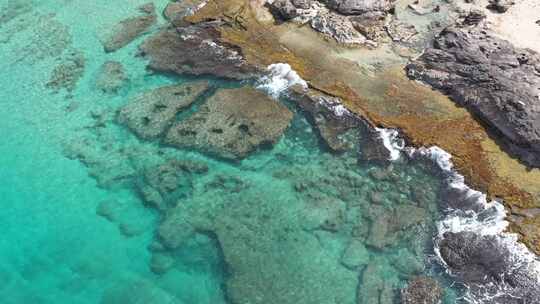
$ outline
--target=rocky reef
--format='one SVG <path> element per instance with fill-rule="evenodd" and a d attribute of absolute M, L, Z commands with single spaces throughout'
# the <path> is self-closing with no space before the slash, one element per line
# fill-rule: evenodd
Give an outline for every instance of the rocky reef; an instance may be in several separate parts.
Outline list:
<path fill-rule="evenodd" d="M 96 87 L 105 93 L 112 94 L 116 93 L 125 85 L 128 80 L 128 77 L 125 70 L 123 66 L 120 62 L 116 61 L 107 61 L 102 65 L 98 76 L 96 80 Z"/>
<path fill-rule="evenodd" d="M 205 74 L 234 79 L 245 79 L 254 77 L 256 74 L 256 69 L 247 63 L 236 48 L 218 41 L 219 33 L 216 28 L 212 23 L 205 23 L 205 24 L 165 29 L 148 39 L 140 46 L 141 54 L 150 60 L 149 68 L 156 71 L 180 74 L 186 73 L 196 75 L 205 75 Z"/>
<path fill-rule="evenodd" d="M 105 52 L 113 52 L 125 46 L 145 32 L 153 25 L 156 23 L 157 17 L 154 4 L 152 3 L 148 3 L 139 7 L 138 9 L 142 16 L 132 17 L 121 21 L 112 28 L 108 34 L 103 37 L 102 42 Z"/>
<path fill-rule="evenodd" d="M 118 117 L 118 122 L 126 125 L 136 134 L 142 138 L 147 139 L 154 139 L 160 137 L 175 122 L 176 116 L 179 112 L 191 106 L 201 94 L 203 94 L 208 88 L 208 84 L 204 82 L 185 85 L 176 85 L 161 87 L 136 97 L 120 110 Z"/>
<path fill-rule="evenodd" d="M 433 47 L 426 49 L 423 55 L 407 66 L 408 77 L 423 81 L 447 94 L 459 104 L 467 108 L 486 124 L 490 126 L 490 130 L 502 138 L 512 152 L 529 165 L 536 167 L 540 166 L 540 55 L 532 50 L 516 48 L 508 42 L 496 37 L 495 33 L 477 26 L 462 28 L 450 27 L 441 32 L 433 43 Z"/>
<path fill-rule="evenodd" d="M 217 155 L 224 158 L 237 159 L 243 158 L 258 147 L 271 146 L 277 142 L 289 124 L 292 118 L 292 113 L 284 106 L 273 100 L 264 93 L 248 87 L 236 89 L 223 89 L 219 90 L 207 100 L 195 114 L 188 118 L 173 125 L 166 135 L 165 142 L 174 146 L 188 148 L 195 148 L 205 152 Z"/>
<path fill-rule="evenodd" d="M 522 183 L 523 179 L 538 180 L 540 173 L 515 160 L 506 146 L 492 136 L 498 131 L 484 122 L 478 122 L 478 114 L 459 109 L 451 99 L 422 85 L 408 80 L 404 71 L 408 58 L 413 58 L 447 25 L 468 23 L 474 25 L 482 21 L 482 14 L 490 14 L 482 11 L 479 18 L 472 18 L 462 7 L 462 2 L 435 6 L 422 11 L 419 6 L 397 5 L 385 13 L 384 22 L 376 22 L 372 31 L 369 15 L 359 15 L 354 20 L 361 30 L 375 37 L 382 33 L 384 37 L 376 48 L 359 46 L 355 47 L 332 44 L 324 36 L 309 28 L 298 26 L 302 19 L 297 16 L 287 21 L 288 16 L 282 17 L 283 8 L 306 7 L 303 3 L 297 2 L 269 4 L 236 0 L 220 1 L 218 5 L 212 0 L 194 14 L 183 19 L 190 27 L 211 25 L 216 32 L 215 42 L 238 52 L 244 63 L 260 72 L 264 72 L 265 67 L 277 62 L 287 62 L 309 84 L 309 89 L 321 92 L 338 100 L 350 111 L 364 118 L 370 127 L 379 126 L 399 129 L 412 146 L 438 146 L 454 155 L 456 169 L 462 173 L 468 183 L 492 197 L 502 198 L 510 209 L 524 209 L 535 208 L 539 203 L 537 198 L 540 193 L 538 183 Z M 536 250 L 540 247 L 536 239 L 540 230 L 532 228 L 539 219 L 535 217 L 513 221 L 512 230 L 521 234 L 528 245 Z M 331 8 L 325 5 L 322 9 L 347 17 Z M 379 57 L 389 49 L 392 55 Z M 176 29 L 181 32 L 184 26 Z M 326 54 L 323 59 L 319 54 Z"/>

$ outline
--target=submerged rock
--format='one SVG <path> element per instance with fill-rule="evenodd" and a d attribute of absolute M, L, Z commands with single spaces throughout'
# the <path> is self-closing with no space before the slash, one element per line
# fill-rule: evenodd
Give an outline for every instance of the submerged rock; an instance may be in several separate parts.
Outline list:
<path fill-rule="evenodd" d="M 290 97 L 303 109 L 317 129 L 321 138 L 332 151 L 337 152 L 343 152 L 349 149 L 357 142 L 357 136 L 352 136 L 352 142 L 348 140 L 347 135 L 355 132 L 358 125 L 358 119 L 352 116 L 344 107 L 339 99 L 322 93 L 311 90 L 306 92 L 302 89 L 294 86 L 290 93 Z"/>
<path fill-rule="evenodd" d="M 218 30 L 210 23 L 205 23 L 185 27 L 171 28 L 164 29 L 148 39 L 140 46 L 141 54 L 149 59 L 149 68 L 156 71 L 163 72 L 181 74 L 204 75 L 204 74 L 235 79 L 246 79 L 254 77 L 257 73 L 256 69 L 245 61 L 239 49 L 222 43 L 218 42 L 219 34 Z"/>
<path fill-rule="evenodd" d="M 206 163 L 188 160 L 182 160 L 172 159 L 160 165 L 147 169 L 144 174 L 143 180 L 137 184 L 137 188 L 145 203 L 149 206 L 157 209 L 163 211 L 177 204 L 180 199 L 185 199 L 191 195 L 195 175 L 200 174 L 205 174 L 208 170 Z"/>
<path fill-rule="evenodd" d="M 540 55 L 530 50 L 516 48 L 508 42 L 500 39 L 488 31 L 478 27 L 468 28 L 459 28 L 451 27 L 446 29 L 435 39 L 433 47 L 426 49 L 423 55 L 407 66 L 409 77 L 420 80 L 450 95 L 453 100 L 467 108 L 488 125 L 494 133 L 498 135 L 513 153 L 517 154 L 522 161 L 533 166 L 540 166 Z"/>
<path fill-rule="evenodd" d="M 172 304 L 181 304 L 182 302 L 172 295 L 151 282 L 143 279 L 135 279 L 116 282 L 116 285 L 109 288 L 104 292 L 101 302 L 101 304 L 112 304 L 127 303 L 138 304 L 149 303 Z"/>
<path fill-rule="evenodd" d="M 385 281 L 382 274 L 384 271 L 380 265 L 372 263 L 371 262 L 362 273 L 361 281 L 358 287 L 358 299 L 357 304 L 390 304 L 394 303 L 394 289 L 390 282 Z"/>
<path fill-rule="evenodd" d="M 115 61 L 107 61 L 101 66 L 99 74 L 96 81 L 96 87 L 102 91 L 106 93 L 115 93 L 124 85 L 128 78 L 125 71 L 123 66 L 121 62 Z"/>
<path fill-rule="evenodd" d="M 166 86 L 149 91 L 138 96 L 133 99 L 125 106 L 120 111 L 117 118 L 118 122 L 125 125 L 138 136 L 144 139 L 155 139 L 161 135 L 174 123 L 177 113 L 187 108 L 202 94 L 209 88 L 207 81 L 187 84 Z"/>
<path fill-rule="evenodd" d="M 195 13 L 198 9 L 202 7 L 206 4 L 207 0 L 184 0 L 182 1 L 172 2 L 168 3 L 163 12 L 164 17 L 170 22 L 174 25 L 178 26 L 186 24 L 183 20 L 184 17 L 189 16 Z"/>
<path fill-rule="evenodd" d="M 314 235 L 303 228 L 296 213 L 302 208 L 301 202 L 286 195 L 281 195 L 273 189 L 262 187 L 244 189 L 241 193 L 232 193 L 227 189 L 209 187 L 189 201 L 179 205 L 168 213 L 165 221 L 160 228 L 161 236 L 167 237 L 167 245 L 184 246 L 188 243 L 186 236 L 190 230 L 204 231 L 215 238 L 222 254 L 223 264 L 227 265 L 227 274 L 224 286 L 229 302 L 233 304 L 262 304 L 271 303 L 294 304 L 331 303 L 354 304 L 357 281 L 357 273 L 339 264 L 338 257 L 329 254 Z M 234 180 L 238 177 L 228 176 Z"/>
<path fill-rule="evenodd" d="M 32 0 L 20 0 L 16 1 L 7 1 L 7 3 L 0 8 L 0 29 L 3 24 L 8 22 L 14 19 L 23 14 L 30 12 L 32 9 Z"/>
<path fill-rule="evenodd" d="M 76 87 L 79 80 L 83 75 L 85 66 L 85 59 L 83 53 L 76 51 L 74 51 L 65 59 L 58 65 L 54 68 L 52 72 L 49 80 L 46 85 L 49 89 L 50 88 L 56 92 L 62 89 L 64 89 L 69 92 L 73 91 Z"/>
<path fill-rule="evenodd" d="M 145 32 L 153 25 L 156 23 L 157 17 L 153 3 L 149 3 L 139 7 L 139 11 L 142 15 L 140 16 L 128 18 L 119 22 L 118 24 L 114 26 L 109 34 L 102 41 L 105 52 L 113 52 L 125 46 Z"/>
<path fill-rule="evenodd" d="M 443 289 L 442 288 L 437 281 L 429 277 L 421 276 L 413 279 L 409 282 L 407 288 L 401 289 L 401 304 L 437 304 L 441 302 L 443 293 Z"/>
<path fill-rule="evenodd" d="M 190 117 L 175 124 L 167 134 L 165 142 L 174 146 L 195 148 L 208 153 L 231 159 L 243 158 L 258 147 L 272 145 L 277 142 L 291 121 L 293 116 L 292 112 L 278 102 L 261 92 L 249 87 L 245 87 L 237 89 L 220 89 L 203 104 L 198 111 Z"/>
<path fill-rule="evenodd" d="M 352 239 L 347 248 L 343 254 L 341 260 L 342 264 L 343 264 L 349 268 L 353 269 L 357 269 L 368 264 L 369 262 L 369 253 L 363 243 L 357 240 Z"/>

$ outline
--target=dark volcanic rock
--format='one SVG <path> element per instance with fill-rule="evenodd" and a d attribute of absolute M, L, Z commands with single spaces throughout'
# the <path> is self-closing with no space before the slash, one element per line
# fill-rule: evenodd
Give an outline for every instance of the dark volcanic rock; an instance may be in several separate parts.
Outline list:
<path fill-rule="evenodd" d="M 394 6 L 393 0 L 328 0 L 327 4 L 330 8 L 334 9 L 340 13 L 348 15 L 373 14 L 378 14 L 383 15 L 392 10 Z"/>
<path fill-rule="evenodd" d="M 155 8 L 152 2 L 139 7 L 139 11 L 143 14 L 141 16 L 133 17 L 120 21 L 112 30 L 107 37 L 102 40 L 103 47 L 106 52 L 113 52 L 125 46 L 149 29 L 152 25 L 156 23 L 157 17 L 155 13 Z"/>
<path fill-rule="evenodd" d="M 192 116 L 174 125 L 169 131 L 166 138 L 166 143 L 180 147 L 192 147 L 221 157 L 234 159 L 246 157 L 248 153 L 260 146 L 272 145 L 280 138 L 292 119 L 292 112 L 260 91 L 247 87 L 237 89 L 222 89 L 218 91 Z"/>
<path fill-rule="evenodd" d="M 409 282 L 407 287 L 401 291 L 401 304 L 439 304 L 442 298 L 443 290 L 437 281 L 431 278 L 422 276 L 413 279 Z"/>
<path fill-rule="evenodd" d="M 276 0 L 270 3 L 269 4 L 270 10 L 276 15 L 280 17 L 281 19 L 285 20 L 289 20 L 299 16 L 300 12 L 299 9 L 292 0 Z"/>
<path fill-rule="evenodd" d="M 152 90 L 136 97 L 120 110 L 117 120 L 120 123 L 125 125 L 137 135 L 142 138 L 147 139 L 158 138 L 174 121 L 178 112 L 188 107 L 204 92 L 208 89 L 208 82 L 200 82 L 188 84 L 167 86 Z"/>
<path fill-rule="evenodd" d="M 515 4 L 516 3 L 512 0 L 489 0 L 489 3 L 488 8 L 497 12 L 502 13 L 506 12 L 511 6 Z"/>
<path fill-rule="evenodd" d="M 142 44 L 140 48 L 142 55 L 150 59 L 149 68 L 161 72 L 200 75 L 205 74 L 234 79 L 245 79 L 250 78 L 256 75 L 256 69 L 245 61 L 239 50 L 228 45 L 216 42 L 219 37 L 219 33 L 213 25 L 209 24 L 198 24 L 193 26 L 164 29 L 148 39 Z"/>
<path fill-rule="evenodd" d="M 469 109 L 503 139 L 510 151 L 518 155 L 521 160 L 530 165 L 538 167 L 540 163 L 540 55 L 528 49 L 517 49 L 508 42 L 500 39 L 479 27 L 469 28 L 459 28 L 451 27 L 446 29 L 435 39 L 433 47 L 426 49 L 423 55 L 407 66 L 409 77 L 423 81 L 448 94 L 453 100 Z"/>
<path fill-rule="evenodd" d="M 446 232 L 439 244 L 441 256 L 453 275 L 468 286 L 472 295 L 481 296 L 491 295 L 492 303 L 499 304 L 540 303 L 540 283 L 537 279 L 537 273 L 531 268 L 535 266 L 524 261 L 517 261 L 512 248 L 505 245 L 497 235 L 487 235 L 483 236 L 472 232 L 462 232 L 456 233 Z"/>
<path fill-rule="evenodd" d="M 505 257 L 510 256 L 509 252 L 505 252 L 504 248 L 497 248 L 497 242 L 493 240 L 496 237 L 483 237 L 477 234 L 470 232 L 464 232 L 460 233 L 445 233 L 444 238 L 440 244 L 440 252 L 443 259 L 452 271 L 453 274 L 468 282 L 485 283 L 494 280 L 502 280 L 502 275 L 510 265 Z"/>

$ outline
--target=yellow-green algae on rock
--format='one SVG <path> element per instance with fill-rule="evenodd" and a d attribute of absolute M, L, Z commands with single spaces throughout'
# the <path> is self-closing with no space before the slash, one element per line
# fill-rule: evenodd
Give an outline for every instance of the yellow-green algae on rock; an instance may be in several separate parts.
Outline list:
<path fill-rule="evenodd" d="M 211 20 L 224 20 L 225 24 L 220 27 L 221 41 L 240 47 L 247 61 L 261 68 L 277 62 L 289 63 L 308 84 L 311 89 L 341 98 L 348 109 L 366 118 L 374 125 L 400 129 L 403 135 L 414 146 L 438 146 L 452 154 L 456 169 L 465 176 L 467 182 L 492 197 L 502 199 L 510 212 L 511 230 L 520 234 L 522 241 L 538 254 L 540 250 L 540 215 L 526 210 L 540 207 L 540 170 L 526 167 L 498 148 L 497 141 L 467 110 L 458 107 L 447 97 L 420 84 L 408 80 L 403 71 L 404 64 L 393 64 L 371 74 L 366 73 L 357 63 L 341 55 L 345 49 L 325 39 L 308 28 L 288 23 L 276 24 L 262 1 L 236 0 L 210 0 L 205 6 L 192 16 L 186 18 L 191 24 Z M 241 14 L 242 26 L 237 26 L 238 17 L 230 18 Z"/>

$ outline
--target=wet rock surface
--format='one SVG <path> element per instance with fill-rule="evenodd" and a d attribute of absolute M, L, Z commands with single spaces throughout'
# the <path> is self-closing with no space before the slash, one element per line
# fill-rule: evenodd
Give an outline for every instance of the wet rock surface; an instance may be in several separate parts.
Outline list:
<path fill-rule="evenodd" d="M 488 8 L 495 11 L 499 13 L 503 13 L 507 11 L 511 6 L 515 4 L 514 0 L 489 0 L 489 3 Z"/>
<path fill-rule="evenodd" d="M 116 61 L 106 61 L 101 67 L 96 82 L 96 87 L 100 90 L 106 93 L 113 94 L 118 92 L 128 80 L 128 77 L 125 70 L 123 66 L 120 62 Z"/>
<path fill-rule="evenodd" d="M 219 42 L 218 43 L 219 33 L 211 23 L 174 28 L 168 28 L 163 30 L 146 40 L 140 47 L 141 53 L 150 60 L 149 64 L 149 68 L 156 71 L 180 74 L 205 75 L 212 75 L 226 78 L 239 79 L 246 79 L 254 77 L 257 73 L 257 70 L 246 62 L 238 49 Z"/>
<path fill-rule="evenodd" d="M 297 87 L 291 92 L 290 97 L 304 110 L 316 127 L 321 138 L 330 149 L 335 152 L 343 152 L 353 147 L 356 143 L 357 139 L 354 135 L 358 135 L 355 128 L 359 126 L 358 120 L 342 106 L 340 100 L 336 98 L 317 92 L 312 91 L 304 92 L 301 88 Z"/>
<path fill-rule="evenodd" d="M 125 106 L 120 111 L 117 118 L 118 122 L 125 125 L 136 134 L 143 139 L 155 139 L 164 133 L 175 121 L 176 115 L 181 111 L 189 107 L 202 94 L 208 89 L 208 83 L 203 82 L 184 85 L 175 85 L 163 87 L 144 93 L 134 98 Z"/>
<path fill-rule="evenodd" d="M 407 288 L 401 290 L 401 304 L 436 304 L 440 303 L 443 295 L 443 290 L 439 283 L 435 280 L 429 277 L 422 276 L 413 279 L 409 282 Z"/>
<path fill-rule="evenodd" d="M 276 143 L 290 123 L 293 115 L 286 107 L 275 101 L 265 94 L 252 88 L 245 87 L 238 89 L 221 89 L 208 99 L 194 115 L 174 125 L 167 134 L 165 142 L 171 145 L 179 147 L 192 147 L 211 154 L 215 154 L 221 157 L 233 159 L 243 158 L 256 149 L 262 146 L 270 146 Z"/>
<path fill-rule="evenodd" d="M 535 271 L 528 267 L 535 267 L 525 261 L 517 261 L 513 259 L 512 249 L 504 245 L 499 236 L 493 235 L 487 235 L 483 236 L 472 232 L 460 232 L 456 233 L 446 232 L 439 245 L 442 259 L 446 262 L 452 274 L 464 283 L 468 285 L 472 294 L 478 296 L 492 296 L 492 303 L 535 303 L 540 301 L 540 284 L 537 279 Z M 504 292 L 499 291 L 502 285 Z M 496 285 L 491 283 L 496 281 Z"/>
<path fill-rule="evenodd" d="M 269 4 L 271 10 L 277 18 L 285 21 L 292 20 L 301 24 L 309 23 L 312 28 L 324 35 L 335 40 L 340 44 L 360 46 L 361 45 L 375 45 L 375 41 L 379 36 L 383 35 L 384 30 L 382 26 L 377 27 L 371 26 L 379 21 L 384 19 L 393 6 L 390 1 L 329 1 L 325 4 L 321 1 L 310 0 L 310 1 L 277 0 Z M 365 30 L 370 27 L 370 31 Z"/>
<path fill-rule="evenodd" d="M 406 67 L 409 77 L 422 81 L 448 94 L 454 101 L 470 110 L 499 136 L 511 152 L 517 154 L 522 161 L 532 166 L 540 166 L 540 82 L 540 55 L 530 50 L 516 48 L 506 41 L 500 39 L 490 32 L 479 27 L 472 27 L 461 28 L 451 27 L 444 30 L 436 39 L 432 48 L 428 48 L 422 56 Z"/>
<path fill-rule="evenodd" d="M 153 3 L 149 3 L 139 7 L 138 9 L 142 16 L 132 17 L 121 21 L 113 27 L 108 35 L 101 40 L 105 51 L 108 52 L 113 52 L 127 45 L 148 30 L 153 25 L 156 23 L 157 17 Z"/>
<path fill-rule="evenodd" d="M 186 1 L 177 1 L 168 3 L 163 12 L 164 17 L 172 24 L 176 26 L 185 25 L 187 24 L 183 20 L 184 17 L 191 15 L 195 12 L 207 2 L 204 0 L 188 0 Z"/>

